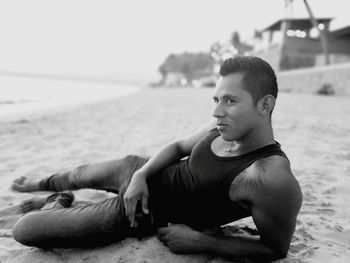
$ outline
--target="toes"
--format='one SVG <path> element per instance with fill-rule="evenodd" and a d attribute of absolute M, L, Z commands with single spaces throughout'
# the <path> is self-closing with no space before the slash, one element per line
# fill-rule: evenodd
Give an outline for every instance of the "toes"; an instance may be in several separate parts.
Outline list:
<path fill-rule="evenodd" d="M 14 183 L 19 184 L 23 184 L 24 182 L 27 178 L 26 176 L 22 176 L 18 178 L 13 181 Z"/>
<path fill-rule="evenodd" d="M 27 200 L 26 200 L 22 202 L 19 207 L 20 207 L 20 209 L 22 213 L 26 213 L 33 210 L 32 202 Z"/>
<path fill-rule="evenodd" d="M 27 213 L 32 211 L 35 209 L 31 206 L 30 205 L 26 206 L 21 206 L 20 208 L 22 213 Z"/>
<path fill-rule="evenodd" d="M 17 191 L 21 191 L 23 188 L 25 182 L 27 178 L 28 177 L 22 176 L 14 180 L 11 186 L 12 189 Z"/>

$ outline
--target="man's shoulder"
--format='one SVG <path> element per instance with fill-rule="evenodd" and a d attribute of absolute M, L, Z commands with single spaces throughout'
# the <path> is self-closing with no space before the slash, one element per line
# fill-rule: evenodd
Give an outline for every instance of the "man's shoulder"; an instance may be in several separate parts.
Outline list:
<path fill-rule="evenodd" d="M 297 195 L 299 185 L 298 184 L 290 169 L 290 164 L 287 158 L 277 155 L 273 155 L 256 161 L 240 173 L 232 182 L 230 188 L 230 197 L 232 200 L 243 199 L 247 199 L 252 202 L 259 200 L 267 195 L 277 197 L 285 193 L 294 191 Z"/>
<path fill-rule="evenodd" d="M 280 155 L 274 155 L 264 158 L 260 159 L 256 161 L 246 169 L 246 173 L 250 175 L 253 178 L 258 178 L 263 179 L 262 183 L 272 186 L 281 186 L 278 184 L 282 184 L 286 181 L 288 181 L 294 177 L 291 171 L 289 160 L 285 157 Z"/>

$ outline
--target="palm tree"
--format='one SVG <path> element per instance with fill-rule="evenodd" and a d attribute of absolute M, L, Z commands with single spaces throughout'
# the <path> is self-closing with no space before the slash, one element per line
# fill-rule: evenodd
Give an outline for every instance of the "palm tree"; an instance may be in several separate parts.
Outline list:
<path fill-rule="evenodd" d="M 310 22 L 312 23 L 313 27 L 314 27 L 318 30 L 320 38 L 322 48 L 325 60 L 325 64 L 327 65 L 330 63 L 329 56 L 328 46 L 327 39 L 325 32 L 319 28 L 317 21 L 314 16 L 310 6 L 307 1 L 308 0 L 303 0 L 304 4 L 309 15 Z M 285 0 L 286 4 L 286 7 L 289 3 L 293 3 L 294 0 Z"/>
<path fill-rule="evenodd" d="M 313 14 L 309 4 L 308 4 L 307 0 L 303 0 L 305 6 L 309 15 L 311 23 L 312 23 L 314 27 L 318 30 L 321 42 L 323 52 L 325 60 L 325 64 L 327 65 L 330 63 L 329 59 L 329 55 L 327 39 L 325 32 L 319 28 L 318 24 Z"/>

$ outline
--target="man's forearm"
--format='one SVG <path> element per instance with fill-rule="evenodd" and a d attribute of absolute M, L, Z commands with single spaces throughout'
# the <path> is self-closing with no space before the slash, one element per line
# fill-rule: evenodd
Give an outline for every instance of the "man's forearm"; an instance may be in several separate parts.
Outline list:
<path fill-rule="evenodd" d="M 216 255 L 225 257 L 230 258 L 245 258 L 260 261 L 270 261 L 278 259 L 285 257 L 285 254 L 278 254 L 278 253 L 262 243 L 259 236 L 219 236 L 219 237 L 203 234 L 197 244 L 203 252 L 208 252 Z"/>
<path fill-rule="evenodd" d="M 138 172 L 147 178 L 157 172 L 169 165 L 180 159 L 184 157 L 184 156 L 180 151 L 176 142 L 163 147 L 159 152 L 158 152 L 150 158 L 147 162 Z"/>

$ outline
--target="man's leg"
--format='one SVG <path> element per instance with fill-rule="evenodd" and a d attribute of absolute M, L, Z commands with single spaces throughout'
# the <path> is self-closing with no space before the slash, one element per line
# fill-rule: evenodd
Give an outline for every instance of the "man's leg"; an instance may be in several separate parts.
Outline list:
<path fill-rule="evenodd" d="M 122 193 L 119 196 L 94 204 L 81 207 L 67 208 L 63 208 L 55 204 L 49 204 L 44 206 L 41 210 L 29 213 L 20 218 L 14 227 L 13 232 L 13 236 L 16 241 L 25 245 L 43 248 L 55 248 L 84 247 L 94 247 L 111 243 L 118 241 L 128 236 L 134 236 L 138 234 L 129 227 L 129 223 L 126 217 L 122 199 Z M 152 225 L 148 224 L 142 226 L 150 231 L 148 234 L 153 234 Z"/>
<path fill-rule="evenodd" d="M 18 179 L 13 182 L 12 189 L 23 192 L 36 191 L 44 190 L 45 191 L 56 191 L 56 192 L 68 190 L 74 190 L 84 188 L 88 188 L 111 191 L 117 193 L 119 189 L 125 182 L 129 181 L 134 172 L 141 167 L 148 160 L 145 158 L 133 155 L 129 155 L 122 159 L 116 160 L 93 164 L 83 165 L 71 171 L 55 174 L 41 180 L 34 181 L 24 177 Z"/>

